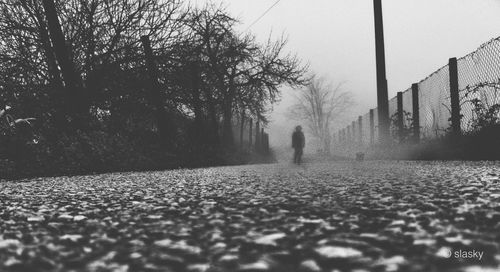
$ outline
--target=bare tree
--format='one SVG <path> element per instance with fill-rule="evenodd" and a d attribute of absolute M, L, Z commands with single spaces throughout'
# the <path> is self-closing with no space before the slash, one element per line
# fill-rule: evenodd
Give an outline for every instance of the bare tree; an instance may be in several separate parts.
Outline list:
<path fill-rule="evenodd" d="M 10 102 L 20 95 L 29 96 L 36 100 L 45 99 L 42 104 L 50 111 L 50 119 L 56 119 L 63 127 L 67 127 L 66 119 L 78 115 L 88 115 L 89 110 L 95 118 L 96 109 L 102 112 L 109 112 L 114 120 L 130 114 L 130 109 L 141 110 L 137 105 L 138 96 L 148 93 L 142 90 L 148 87 L 142 79 L 145 73 L 140 37 L 144 35 L 151 37 L 151 45 L 158 57 L 166 55 L 170 49 L 184 34 L 182 24 L 187 9 L 181 0 L 146 0 L 142 1 L 122 0 L 99 1 L 95 0 L 6 0 L 0 2 L 0 73 L 6 77 L 0 79 L 0 90 L 7 89 Z"/>
<path fill-rule="evenodd" d="M 150 139 L 152 150 L 173 153 L 178 152 L 182 156 L 204 152 L 209 155 L 221 150 L 235 147 L 233 132 L 237 120 L 251 119 L 265 125 L 266 115 L 274 102 L 279 100 L 282 86 L 303 87 L 310 81 L 304 76 L 308 65 L 302 65 L 298 57 L 286 52 L 287 39 L 270 39 L 261 43 L 250 33 L 239 33 L 237 26 L 239 22 L 223 8 L 210 4 L 199 8 L 181 0 L 2 0 L 0 6 L 0 102 L 12 106 L 22 116 L 36 116 L 43 145 L 59 146 L 61 134 L 81 143 L 88 140 L 78 136 L 85 134 L 114 135 L 120 134 L 119 140 L 142 143 L 143 139 Z M 141 43 L 141 37 L 149 37 L 147 63 Z M 166 148 L 159 148 L 164 140 L 174 141 Z M 47 148 L 47 153 L 60 150 Z M 154 82 L 149 79 L 152 70 Z M 82 149 L 87 149 L 90 145 L 82 145 Z"/>
<path fill-rule="evenodd" d="M 354 101 L 350 92 L 344 91 L 342 82 L 334 85 L 324 77 L 314 76 L 309 85 L 305 88 L 301 89 L 295 99 L 295 103 L 290 107 L 289 112 L 291 118 L 298 121 L 303 121 L 314 138 L 316 138 L 321 144 L 324 152 L 329 153 L 331 149 L 332 133 L 332 126 L 343 117 L 350 107 L 354 105 Z"/>
<path fill-rule="evenodd" d="M 286 85 L 294 87 L 304 86 L 308 79 L 304 77 L 307 67 L 294 55 L 285 53 L 286 39 L 282 38 L 276 41 L 269 40 L 264 44 L 258 43 L 253 35 L 237 33 L 235 27 L 239 22 L 222 8 L 210 4 L 202 9 L 196 9 L 191 13 L 187 22 L 192 32 L 191 42 L 196 43 L 197 57 L 205 63 L 205 81 L 213 88 L 203 88 L 210 93 L 206 95 L 206 103 L 211 106 L 209 110 L 212 121 L 212 127 L 218 126 L 217 119 L 222 119 L 222 140 L 228 146 L 232 146 L 234 141 L 232 129 L 234 113 L 247 111 L 262 121 L 265 107 L 277 101 L 280 94 L 279 87 Z M 212 131 L 218 131 L 214 127 Z"/>

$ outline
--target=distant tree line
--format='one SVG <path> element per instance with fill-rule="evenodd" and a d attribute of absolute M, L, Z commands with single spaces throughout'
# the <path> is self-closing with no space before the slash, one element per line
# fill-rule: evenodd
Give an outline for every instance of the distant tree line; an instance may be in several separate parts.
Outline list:
<path fill-rule="evenodd" d="M 344 90 L 343 83 L 338 83 L 337 85 L 333 85 L 332 81 L 326 77 L 322 77 L 317 75 L 313 75 L 309 83 L 304 88 L 300 88 L 296 94 L 294 101 L 288 112 L 288 116 L 293 120 L 302 121 L 306 126 L 306 130 L 317 142 L 318 151 L 328 155 L 332 151 L 333 135 L 334 128 L 339 126 L 338 123 L 342 122 L 347 113 L 355 104 L 353 97 L 351 92 Z"/>
<path fill-rule="evenodd" d="M 35 117 L 36 143 L 21 142 L 12 135 L 2 135 L 0 159 L 14 160 L 16 166 L 29 164 L 48 172 L 82 172 L 119 169 L 163 167 L 199 159 L 201 165 L 221 150 L 231 150 L 234 146 L 233 123 L 236 117 L 246 116 L 265 121 L 265 114 L 271 104 L 280 98 L 279 88 L 284 85 L 298 87 L 307 84 L 306 68 L 296 56 L 285 52 L 286 39 L 269 40 L 262 45 L 252 34 L 238 32 L 235 27 L 240 23 L 223 8 L 210 4 L 203 7 L 189 7 L 179 0 L 5 0 L 0 3 L 0 107 L 11 106 L 16 115 Z M 148 47 L 152 49 L 149 65 L 147 56 Z"/>

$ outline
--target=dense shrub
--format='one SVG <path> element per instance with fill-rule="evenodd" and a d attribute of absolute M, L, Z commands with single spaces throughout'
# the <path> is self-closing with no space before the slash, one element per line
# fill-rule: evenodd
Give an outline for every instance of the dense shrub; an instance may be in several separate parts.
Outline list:
<path fill-rule="evenodd" d="M 187 168 L 267 162 L 273 161 L 270 156 L 258 155 L 249 150 L 228 149 L 205 146 L 197 146 L 191 142 L 185 142 L 173 151 L 168 151 L 160 144 L 160 140 L 156 134 L 151 132 L 132 133 L 118 132 L 113 132 L 106 130 L 93 130 L 89 131 L 78 131 L 74 133 L 62 133 L 56 137 L 48 137 L 38 136 L 36 142 L 18 144 L 12 148 L 16 155 L 5 153 L 0 153 L 0 178 L 11 178 L 37 176 L 72 175 L 106 172 L 157 170 L 170 169 L 182 167 Z"/>
<path fill-rule="evenodd" d="M 36 144 L 18 144 L 13 149 L 17 155 L 13 156 L 13 152 L 5 152 L 0 170 L 0 176 L 23 176 L 46 175 L 75 174 L 110 171 L 141 170 L 165 168 L 171 168 L 180 165 L 179 159 L 167 152 L 160 149 L 159 142 L 155 135 L 129 135 L 122 133 L 112 133 L 108 131 L 98 130 L 94 131 L 78 131 L 74 133 L 62 133 L 56 138 L 50 138 L 40 137 Z"/>

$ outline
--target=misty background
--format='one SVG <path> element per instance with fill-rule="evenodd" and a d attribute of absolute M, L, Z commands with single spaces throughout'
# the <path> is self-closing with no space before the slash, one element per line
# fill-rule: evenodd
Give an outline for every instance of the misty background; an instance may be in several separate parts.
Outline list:
<path fill-rule="evenodd" d="M 271 36 L 275 38 L 284 35 L 288 38 L 287 51 L 297 54 L 302 60 L 310 64 L 310 71 L 327 78 L 334 84 L 344 82 L 343 89 L 352 93 L 356 103 L 343 119 L 332 127 L 333 131 L 346 125 L 359 116 L 376 107 L 376 83 L 374 29 L 373 20 L 373 4 L 371 0 L 318 0 L 312 1 L 284 0 L 280 1 L 272 0 L 193 0 L 193 4 L 201 6 L 209 2 L 222 5 L 242 23 L 236 29 L 251 32 L 263 43 Z M 460 57 L 473 51 L 483 43 L 500 35 L 500 0 L 384 0 L 383 4 L 386 58 L 389 98 L 394 97 L 398 91 L 403 91 L 446 64 L 450 57 Z M 273 107 L 269 124 L 270 144 L 275 150 L 290 150 L 290 135 L 298 122 L 290 119 L 288 113 L 297 91 L 283 87 L 281 101 Z M 306 152 L 314 152 L 314 147 L 308 149 L 306 145 Z"/>

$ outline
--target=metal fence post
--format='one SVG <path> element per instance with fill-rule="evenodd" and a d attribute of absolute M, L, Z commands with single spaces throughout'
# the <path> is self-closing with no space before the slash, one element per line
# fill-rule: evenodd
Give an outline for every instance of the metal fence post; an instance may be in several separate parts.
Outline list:
<path fill-rule="evenodd" d="M 358 137 L 358 141 L 360 145 L 363 145 L 363 130 L 362 123 L 363 125 L 362 121 L 363 123 L 362 118 L 362 116 L 359 116 L 358 119 L 358 131 L 359 129 Z"/>
<path fill-rule="evenodd" d="M 398 92 L 397 95 L 397 120 L 398 138 L 400 143 L 402 143 L 404 140 L 404 120 L 403 101 L 403 94 L 402 92 Z"/>
<path fill-rule="evenodd" d="M 461 134 L 461 125 L 460 123 L 461 121 L 460 111 L 459 92 L 458 75 L 457 58 L 450 58 L 449 61 L 450 91 L 451 115 L 451 123 L 452 133 L 455 137 Z"/>
<path fill-rule="evenodd" d="M 420 142 L 420 128 L 419 107 L 419 89 L 418 84 L 414 83 L 416 84 L 412 84 L 412 104 L 413 108 L 412 115 L 413 140 L 416 144 Z"/>
<path fill-rule="evenodd" d="M 351 140 L 352 138 L 350 125 L 349 124 L 346 128 L 347 136 L 347 141 L 346 141 L 349 145 L 351 142 Z"/>
<path fill-rule="evenodd" d="M 352 143 L 356 143 L 356 136 L 357 138 L 356 129 L 356 122 L 354 121 L 352 121 Z"/>
<path fill-rule="evenodd" d="M 374 144 L 375 134 L 374 114 L 374 109 L 370 109 L 369 116 L 370 120 L 370 145 L 372 145 Z"/>

